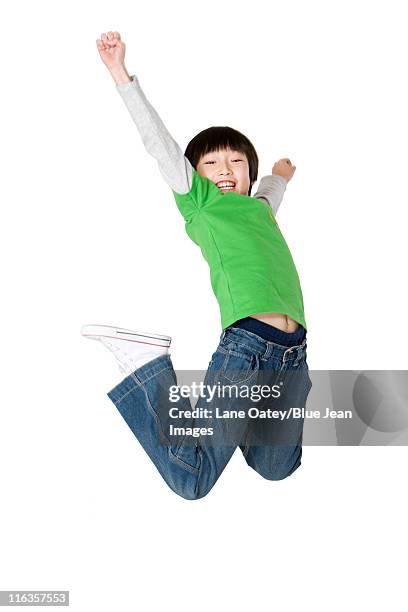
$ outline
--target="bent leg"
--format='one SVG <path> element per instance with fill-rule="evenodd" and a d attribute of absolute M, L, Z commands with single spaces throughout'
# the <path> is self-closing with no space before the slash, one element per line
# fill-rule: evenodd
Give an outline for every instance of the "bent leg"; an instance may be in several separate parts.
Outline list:
<path fill-rule="evenodd" d="M 292 408 L 304 411 L 311 386 L 311 382 L 305 361 L 298 362 L 295 370 L 289 369 L 285 371 L 281 370 L 281 377 L 286 385 L 286 391 L 276 403 L 267 402 L 261 407 L 264 409 L 271 408 L 279 413 L 277 417 L 265 425 L 265 420 L 259 419 L 254 422 L 249 430 L 245 444 L 240 445 L 241 450 L 248 465 L 263 477 L 270 480 L 281 480 L 289 476 L 301 465 L 304 416 L 293 412 Z"/>
<path fill-rule="evenodd" d="M 249 467 L 253 468 L 261 476 L 269 480 L 281 480 L 291 475 L 301 464 L 302 449 L 302 445 L 294 446 L 275 445 L 271 446 L 261 446 L 257 447 L 253 446 L 249 448 L 246 455 L 244 454 L 245 459 Z"/>
<path fill-rule="evenodd" d="M 114 404 L 139 442 L 146 452 L 169 487 L 178 494 L 188 499 L 196 498 L 197 480 L 201 459 L 198 449 L 190 445 L 182 461 L 177 455 L 177 445 L 166 444 L 165 426 L 160 417 L 162 411 L 158 411 L 158 406 L 164 399 L 164 395 L 172 385 L 178 385 L 169 355 L 165 355 L 152 360 L 131 374 L 109 392 L 108 396 Z M 190 401 L 185 400 L 185 409 L 191 409 Z"/>
<path fill-rule="evenodd" d="M 178 384 L 169 354 L 151 361 L 135 371 L 108 393 L 108 395 L 170 488 L 176 493 L 186 499 L 197 499 L 207 494 L 218 479 L 245 433 L 246 419 L 226 421 L 214 419 L 200 419 L 186 418 L 178 419 L 178 426 L 186 428 L 203 427 L 210 424 L 214 429 L 214 436 L 213 440 L 187 438 L 175 441 L 169 434 L 170 417 L 168 409 L 172 406 L 169 400 L 169 388 Z M 224 351 L 217 350 L 214 354 L 203 384 L 213 385 L 222 380 L 224 375 L 234 367 L 239 372 L 241 368 L 247 378 L 256 374 L 260 362 L 248 353 L 248 359 L 243 355 L 240 361 L 235 361 Z M 180 397 L 178 409 L 191 410 L 190 399 Z M 208 402 L 200 396 L 196 407 L 205 407 L 210 410 L 215 401 Z M 223 407 L 228 406 L 228 402 L 223 401 Z M 231 400 L 235 408 L 236 401 Z"/>

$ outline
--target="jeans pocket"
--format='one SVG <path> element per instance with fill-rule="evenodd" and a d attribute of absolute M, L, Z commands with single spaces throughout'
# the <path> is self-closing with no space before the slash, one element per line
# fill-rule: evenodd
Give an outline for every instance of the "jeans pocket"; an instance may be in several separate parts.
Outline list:
<path fill-rule="evenodd" d="M 259 369 L 259 358 L 256 354 L 250 353 L 241 353 L 231 349 L 227 349 L 223 363 L 220 372 L 221 376 L 230 382 L 235 383 L 242 383 L 250 380 Z"/>

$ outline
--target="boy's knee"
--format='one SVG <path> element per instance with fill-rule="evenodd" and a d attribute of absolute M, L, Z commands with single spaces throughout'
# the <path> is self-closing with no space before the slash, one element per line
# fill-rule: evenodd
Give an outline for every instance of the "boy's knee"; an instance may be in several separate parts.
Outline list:
<path fill-rule="evenodd" d="M 302 449 L 301 445 L 294 448 L 282 448 L 278 447 L 273 449 L 268 448 L 258 449 L 255 452 L 251 451 L 246 455 L 245 459 L 249 467 L 250 467 L 265 479 L 274 481 L 286 479 L 301 465 Z"/>
<path fill-rule="evenodd" d="M 173 492 L 175 492 L 178 496 L 183 498 L 183 499 L 191 501 L 200 499 L 204 497 L 209 493 L 210 489 L 209 490 L 201 491 L 197 490 L 193 491 L 189 491 L 184 489 L 178 489 L 172 488 Z"/>
<path fill-rule="evenodd" d="M 184 499 L 191 501 L 200 499 L 206 496 L 211 490 L 214 483 L 207 483 L 207 486 L 203 486 L 202 482 L 200 487 L 197 478 L 190 475 L 190 478 L 174 479 L 168 479 L 167 483 L 172 491 Z"/>
<path fill-rule="evenodd" d="M 274 468 L 265 472 L 264 470 L 256 470 L 262 477 L 268 480 L 278 481 L 283 480 L 289 477 L 295 471 L 300 467 L 301 463 L 300 461 L 291 468 L 284 468 L 280 467 Z"/>

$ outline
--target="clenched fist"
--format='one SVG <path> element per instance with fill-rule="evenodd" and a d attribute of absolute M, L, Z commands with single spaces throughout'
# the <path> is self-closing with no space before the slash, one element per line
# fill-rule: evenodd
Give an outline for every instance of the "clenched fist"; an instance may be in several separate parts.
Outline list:
<path fill-rule="evenodd" d="M 109 31 L 109 32 L 101 34 L 101 38 L 96 41 L 100 57 L 110 72 L 116 83 L 119 84 L 130 80 L 124 64 L 125 52 L 126 48 L 125 44 L 121 39 L 119 32 L 115 32 Z"/>
<path fill-rule="evenodd" d="M 297 166 L 293 166 L 289 158 L 284 158 L 277 161 L 274 165 L 272 169 L 272 173 L 283 177 L 286 181 L 290 181 L 293 176 Z"/>

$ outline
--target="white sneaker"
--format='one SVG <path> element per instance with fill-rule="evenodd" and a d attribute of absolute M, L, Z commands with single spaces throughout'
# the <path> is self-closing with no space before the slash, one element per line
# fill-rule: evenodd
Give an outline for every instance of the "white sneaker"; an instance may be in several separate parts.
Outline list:
<path fill-rule="evenodd" d="M 171 337 L 105 325 L 84 325 L 81 330 L 81 334 L 85 337 L 99 341 L 113 353 L 118 363 L 121 373 L 127 376 L 146 363 L 161 355 L 167 354 L 171 343 Z"/>

